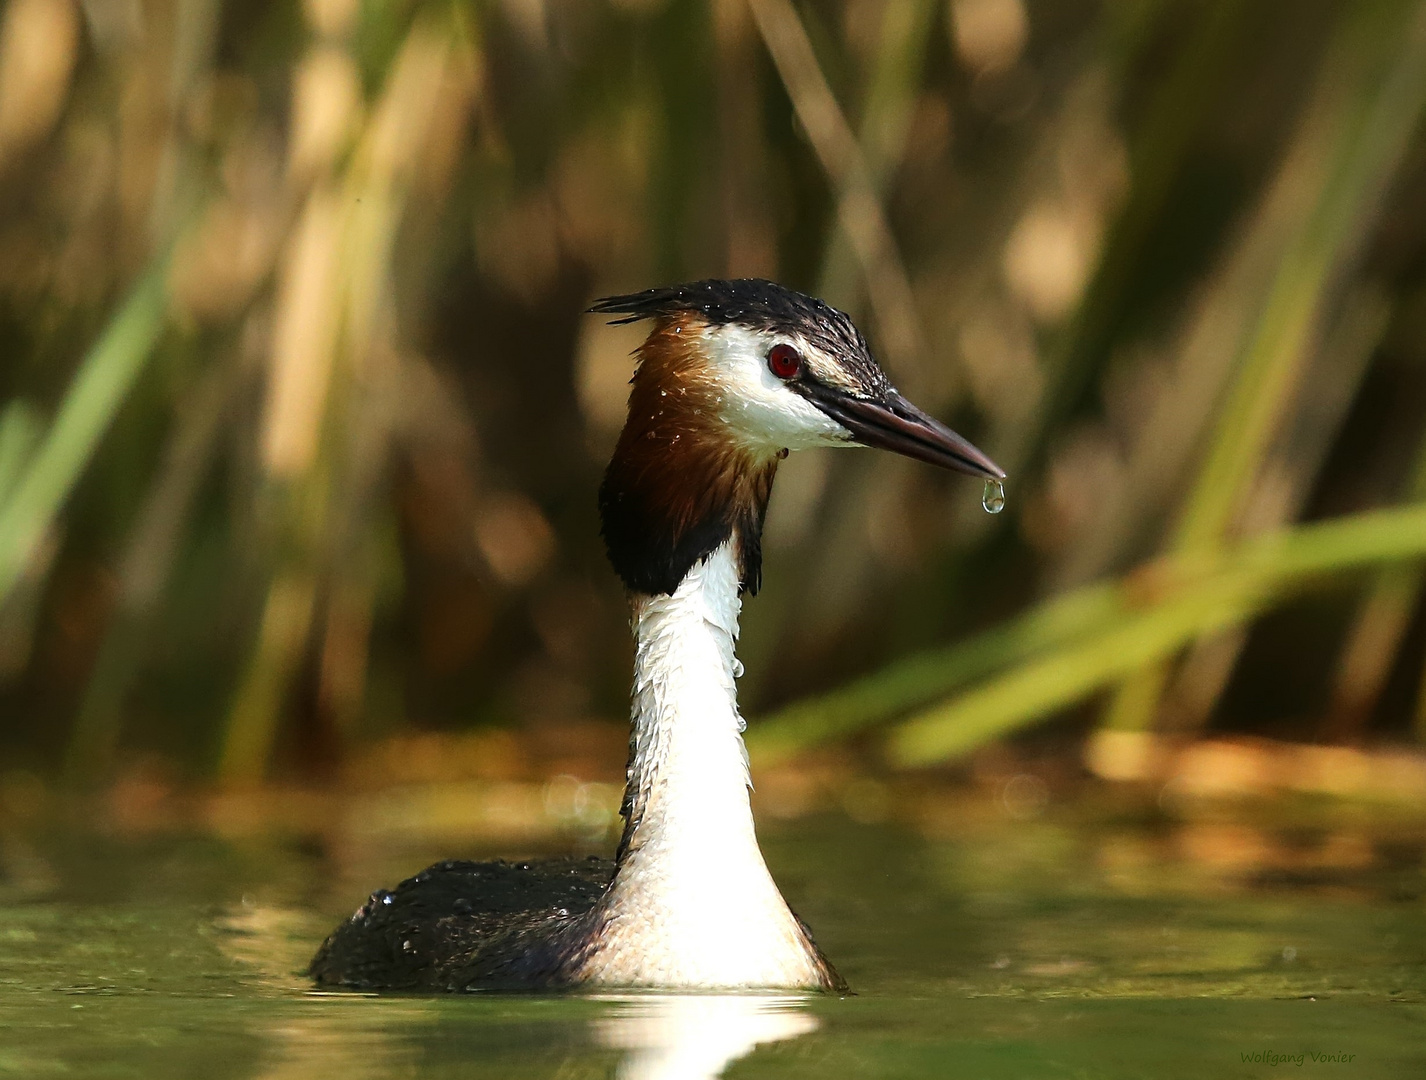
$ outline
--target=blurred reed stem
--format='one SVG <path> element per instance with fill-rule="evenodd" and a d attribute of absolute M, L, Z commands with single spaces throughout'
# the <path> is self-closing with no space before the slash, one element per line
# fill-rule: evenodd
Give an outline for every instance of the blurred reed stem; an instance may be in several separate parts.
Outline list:
<path fill-rule="evenodd" d="M 1039 399 L 1038 416 L 1020 428 L 1020 442 L 999 461 L 1013 477 L 1037 465 L 1067 420 L 1079 408 L 1113 339 L 1128 293 L 1142 269 L 1145 248 L 1155 230 L 1196 138 L 1219 102 L 1214 89 L 1243 44 L 1251 5 L 1243 0 L 1216 0 L 1177 11 L 1193 17 L 1192 29 L 1160 79 L 1155 80 L 1129 148 L 1131 183 L 1128 199 L 1112 225 L 1101 257 L 1063 345 L 1049 356 L 1047 384 Z M 1155 21 L 1174 5 L 1143 5 L 1134 16 L 1128 4 L 1114 13 L 1118 19 L 1133 19 L 1134 26 L 1122 35 L 1130 42 L 1118 64 L 1129 68 Z"/>
<path fill-rule="evenodd" d="M 1426 666 L 1423 666 L 1421 677 L 1418 684 L 1413 720 L 1414 733 L 1417 741 L 1426 744 Z"/>
<path fill-rule="evenodd" d="M 252 786 L 262 780 L 266 773 L 289 685 L 306 657 L 317 583 L 311 575 L 284 568 L 270 583 L 252 658 L 237 692 L 229 716 L 217 771 L 219 782 L 230 787 Z"/>
<path fill-rule="evenodd" d="M 1194 639 L 1244 622 L 1317 578 L 1329 578 L 1367 565 L 1420 559 L 1426 552 L 1426 505 L 1375 511 L 1247 540 L 1230 551 L 1215 550 L 1171 556 L 1118 584 L 1119 600 L 1131 614 L 1015 666 L 973 690 L 896 725 L 888 739 L 888 756 L 898 766 L 916 766 L 947 760 L 1082 699 L 1129 673 L 1161 660 Z"/>
<path fill-rule="evenodd" d="M 438 17 L 418 16 L 397 54 L 335 192 L 328 192 L 324 181 L 315 185 L 305 220 L 310 229 L 305 249 L 295 248 L 279 302 L 272 383 L 269 397 L 268 482 L 283 520 L 258 638 L 233 700 L 218 764 L 219 780 L 228 787 L 254 785 L 264 778 L 290 687 L 305 664 L 320 654 L 316 613 L 333 588 L 329 579 L 349 569 L 332 563 L 333 552 L 349 547 L 336 506 L 369 483 L 363 468 L 379 468 L 383 454 L 348 456 L 350 417 L 362 393 L 392 383 L 373 368 L 390 360 L 394 318 L 390 290 L 392 253 L 424 145 L 439 107 L 464 108 L 465 98 L 458 91 L 451 30 Z"/>
<path fill-rule="evenodd" d="M 1170 547 L 1178 555 L 1211 550 L 1222 542 L 1260 470 L 1280 421 L 1298 386 L 1329 297 L 1359 253 L 1361 241 L 1417 125 L 1426 96 L 1426 9 L 1418 5 L 1385 4 L 1348 7 L 1322 65 L 1321 75 L 1270 195 L 1310 200 L 1266 290 L 1261 313 L 1244 340 L 1237 373 Z M 1143 730 L 1154 720 L 1168 677 L 1166 666 L 1159 663 L 1135 673 L 1107 707 L 1102 725 L 1115 730 Z"/>
<path fill-rule="evenodd" d="M 864 97 L 856 137 L 870 186 L 880 204 L 903 157 L 937 7 L 932 0 L 906 0 L 886 5 L 881 22 L 878 46 Z M 851 241 L 851 235 L 844 223 L 828 240 L 816 294 L 856 315 L 866 291 L 860 279 L 876 270 L 861 260 Z"/>
<path fill-rule="evenodd" d="M 1011 620 L 950 647 L 925 651 L 898 661 L 831 693 L 804 699 L 753 724 L 745 735 L 751 759 L 758 765 L 774 764 L 810 747 L 846 737 L 928 703 L 1007 666 L 1027 661 L 1045 651 L 1070 643 L 1107 626 L 1126 615 L 1128 591 L 1111 583 L 1100 583 L 1048 600 L 1018 619 Z"/>
<path fill-rule="evenodd" d="M 908 274 L 882 206 L 873 173 L 854 133 L 824 76 L 807 33 L 790 0 L 748 0 L 752 13 L 797 115 L 832 186 L 837 203 L 839 223 L 860 264 L 863 282 L 875 316 L 885 360 L 895 378 L 914 373 L 925 354 L 925 339 Z"/>
<path fill-rule="evenodd" d="M 198 490 L 211 465 L 237 396 L 254 374 L 241 343 L 219 357 L 177 404 L 175 425 L 127 543 L 119 569 L 117 601 L 92 670 L 69 739 L 64 766 L 64 780 L 70 787 L 83 788 L 102 780 L 109 771 L 122 728 L 123 709 L 130 687 L 144 660 L 152 619 L 174 562 L 187 535 Z"/>
<path fill-rule="evenodd" d="M 1399 659 L 1412 616 L 1420 601 L 1423 582 L 1421 568 L 1414 566 L 1389 567 L 1376 575 L 1358 607 L 1347 634 L 1334 677 L 1330 707 L 1324 726 L 1324 736 L 1337 739 L 1351 739 L 1358 736 L 1384 689 L 1394 663 Z M 1405 502 L 1426 501 L 1426 439 L 1422 442 L 1404 493 Z M 1426 709 L 1426 682 L 1422 685 L 1415 714 L 1418 720 Z"/>
<path fill-rule="evenodd" d="M 19 399 L 8 402 L 0 412 L 0 512 L 22 476 L 24 468 L 43 432 L 43 425 L 33 406 Z"/>
<path fill-rule="evenodd" d="M 0 508 L 0 604 L 4 601 L 21 576 L 58 511 L 84 469 L 156 345 L 163 328 L 166 302 L 165 263 L 152 266 L 139 280 L 81 364 L 42 442 L 23 468 L 11 495 Z"/>
<path fill-rule="evenodd" d="M 1342 302 L 1334 325 L 1304 371 L 1291 408 L 1260 470 L 1260 479 L 1239 516 L 1240 531 L 1250 534 L 1281 528 L 1298 518 L 1359 389 L 1370 362 L 1390 322 L 1391 305 L 1378 286 L 1365 284 L 1352 287 Z M 1181 734 L 1205 727 L 1233 672 L 1248 638 L 1248 629 L 1242 626 L 1193 644 L 1172 677 L 1158 709 L 1160 725 Z"/>

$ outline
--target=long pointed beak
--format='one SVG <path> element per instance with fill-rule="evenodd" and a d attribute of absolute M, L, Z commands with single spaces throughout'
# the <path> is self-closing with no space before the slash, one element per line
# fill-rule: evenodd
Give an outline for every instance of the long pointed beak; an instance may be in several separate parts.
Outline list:
<path fill-rule="evenodd" d="M 954 431 L 921 410 L 894 391 L 884 400 L 861 399 L 812 381 L 803 381 L 793 385 L 821 410 L 852 433 L 856 442 L 866 446 L 889 450 L 914 459 L 986 479 L 1004 480 L 1006 473 L 984 453 Z"/>

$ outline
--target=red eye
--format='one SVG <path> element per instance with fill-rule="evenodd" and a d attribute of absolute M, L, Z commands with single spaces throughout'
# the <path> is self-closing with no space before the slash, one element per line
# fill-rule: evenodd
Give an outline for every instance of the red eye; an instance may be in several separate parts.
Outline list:
<path fill-rule="evenodd" d="M 789 380 L 796 377 L 800 371 L 802 359 L 797 350 L 792 346 L 785 343 L 779 343 L 772 348 L 768 355 L 768 367 L 773 374 L 782 379 Z"/>

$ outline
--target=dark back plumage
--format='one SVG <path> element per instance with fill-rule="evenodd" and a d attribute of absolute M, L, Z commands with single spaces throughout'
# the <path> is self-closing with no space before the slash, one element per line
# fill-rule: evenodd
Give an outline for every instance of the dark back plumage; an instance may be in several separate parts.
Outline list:
<path fill-rule="evenodd" d="M 566 985 L 590 933 L 590 915 L 614 875 L 615 864 L 592 856 L 587 859 L 563 858 L 527 863 L 445 861 L 432 866 L 390 890 L 378 890 L 324 941 L 307 972 L 319 984 L 357 989 L 390 989 L 424 992 L 463 992 L 481 989 L 536 989 Z"/>

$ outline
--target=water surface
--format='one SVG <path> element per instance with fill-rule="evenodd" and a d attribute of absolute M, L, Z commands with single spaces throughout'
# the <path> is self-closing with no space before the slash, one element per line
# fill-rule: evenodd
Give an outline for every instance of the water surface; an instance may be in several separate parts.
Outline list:
<path fill-rule="evenodd" d="M 0 848 L 0 1075 L 120 1077 L 635 1077 L 682 1076 L 1071 1078 L 1275 1076 L 1285 1069 L 1341 1077 L 1426 1076 L 1426 892 L 1419 839 L 1411 829 L 1282 828 L 1224 820 L 1169 823 L 1066 811 L 1029 820 L 950 811 L 928 824 L 861 824 L 839 815 L 764 827 L 768 859 L 786 893 L 857 992 L 851 998 L 479 995 L 438 999 L 314 993 L 299 972 L 327 929 L 378 884 L 389 884 L 439 855 L 493 855 L 479 846 L 408 842 L 345 848 L 328 834 L 216 838 L 193 831 L 122 837 L 73 828 L 8 835 Z"/>

